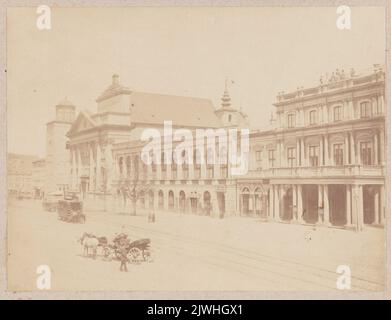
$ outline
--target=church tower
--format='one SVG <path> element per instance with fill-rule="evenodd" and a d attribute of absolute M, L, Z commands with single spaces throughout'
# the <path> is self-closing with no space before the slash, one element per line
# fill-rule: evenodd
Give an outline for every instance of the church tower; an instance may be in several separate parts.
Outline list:
<path fill-rule="evenodd" d="M 54 120 L 47 123 L 47 129 L 46 168 L 45 193 L 66 189 L 70 179 L 70 154 L 67 148 L 67 138 L 66 134 L 69 130 L 75 118 L 75 106 L 66 98 L 55 106 L 56 115 Z"/>
<path fill-rule="evenodd" d="M 227 79 L 225 85 L 225 89 L 223 95 L 221 99 L 222 103 L 220 108 L 215 111 L 216 114 L 222 123 L 223 127 L 234 127 L 243 128 L 248 127 L 247 115 L 240 111 L 232 107 L 231 100 L 228 90 Z"/>

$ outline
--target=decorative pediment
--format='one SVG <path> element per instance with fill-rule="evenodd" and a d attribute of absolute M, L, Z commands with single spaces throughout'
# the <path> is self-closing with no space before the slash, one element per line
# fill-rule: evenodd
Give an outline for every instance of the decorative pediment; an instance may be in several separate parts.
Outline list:
<path fill-rule="evenodd" d="M 72 135 L 76 134 L 79 132 L 90 129 L 96 127 L 95 123 L 87 113 L 83 111 L 81 111 L 76 119 L 72 125 L 67 135 L 69 136 Z"/>

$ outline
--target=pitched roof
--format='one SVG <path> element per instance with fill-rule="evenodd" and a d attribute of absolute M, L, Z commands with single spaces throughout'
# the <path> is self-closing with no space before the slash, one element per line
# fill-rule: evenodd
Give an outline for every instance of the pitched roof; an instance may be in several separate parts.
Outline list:
<path fill-rule="evenodd" d="M 132 122 L 136 122 L 152 124 L 163 124 L 164 121 L 172 121 L 174 125 L 196 127 L 218 127 L 221 125 L 219 120 L 215 113 L 215 110 L 211 100 L 207 99 L 160 94 L 133 91 L 130 95 L 130 104 L 129 109 L 131 113 L 130 118 Z"/>
<path fill-rule="evenodd" d="M 96 102 L 99 102 L 119 94 L 127 94 L 131 93 L 130 89 L 129 88 L 124 86 L 119 83 L 119 76 L 115 74 L 112 77 L 112 84 L 108 86 L 105 90 L 96 100 Z"/>
<path fill-rule="evenodd" d="M 78 128 L 79 124 L 80 123 L 82 119 L 86 119 L 88 123 L 89 123 L 91 127 L 96 127 L 96 125 L 95 121 L 91 118 L 90 113 L 88 110 L 81 110 L 75 121 L 72 123 L 71 127 L 67 133 L 66 135 L 68 136 L 75 132 Z"/>

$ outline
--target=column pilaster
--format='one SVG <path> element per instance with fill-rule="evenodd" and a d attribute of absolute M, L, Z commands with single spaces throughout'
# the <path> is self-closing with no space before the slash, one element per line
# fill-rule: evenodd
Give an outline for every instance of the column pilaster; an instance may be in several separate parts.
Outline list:
<path fill-rule="evenodd" d="M 298 221 L 301 223 L 303 223 L 303 199 L 302 192 L 303 186 L 301 185 L 297 185 L 297 207 Z"/>
<path fill-rule="evenodd" d="M 347 226 L 351 226 L 352 224 L 352 206 L 351 189 L 351 185 L 346 185 L 346 224 Z"/>
<path fill-rule="evenodd" d="M 324 185 L 323 188 L 323 198 L 324 216 L 324 224 L 327 226 L 331 225 L 330 224 L 330 220 L 329 203 L 329 190 L 328 185 Z"/>

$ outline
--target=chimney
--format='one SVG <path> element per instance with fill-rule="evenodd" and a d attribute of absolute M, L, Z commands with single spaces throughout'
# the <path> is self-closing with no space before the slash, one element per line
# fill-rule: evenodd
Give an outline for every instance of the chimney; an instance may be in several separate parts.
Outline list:
<path fill-rule="evenodd" d="M 119 75 L 115 74 L 113 74 L 112 79 L 112 84 L 115 85 L 119 85 Z"/>

